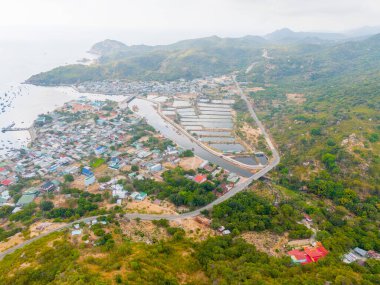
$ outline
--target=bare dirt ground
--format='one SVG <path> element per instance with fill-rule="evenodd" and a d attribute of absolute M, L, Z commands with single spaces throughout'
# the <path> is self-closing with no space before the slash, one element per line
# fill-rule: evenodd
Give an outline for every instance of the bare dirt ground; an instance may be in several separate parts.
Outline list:
<path fill-rule="evenodd" d="M 179 99 L 188 100 L 192 99 L 196 99 L 198 96 L 198 94 L 194 93 L 177 93 L 175 97 Z"/>
<path fill-rule="evenodd" d="M 355 133 L 351 133 L 348 138 L 343 139 L 341 143 L 341 146 L 345 147 L 351 152 L 353 152 L 353 150 L 356 146 L 357 147 L 363 148 L 364 146 L 363 139 L 359 138 Z"/>
<path fill-rule="evenodd" d="M 171 222 L 171 225 L 176 227 L 180 227 L 184 229 L 186 233 L 186 236 L 191 237 L 196 240 L 201 241 L 206 239 L 211 236 L 215 236 L 217 232 L 210 228 L 207 224 L 203 223 L 202 223 L 195 218 L 190 218 L 188 219 L 180 220 Z"/>
<path fill-rule="evenodd" d="M 241 129 L 246 135 L 246 136 L 249 141 L 254 141 L 256 144 L 258 140 L 261 134 L 262 134 L 260 129 L 258 128 L 254 128 L 246 123 L 244 123 L 243 127 Z"/>
<path fill-rule="evenodd" d="M 7 240 L 0 243 L 0 252 L 1 252 L 7 249 L 23 242 L 24 240 L 23 235 L 20 233 L 19 233 L 15 235 L 7 239 Z"/>
<path fill-rule="evenodd" d="M 179 164 L 179 166 L 186 170 L 192 170 L 190 169 L 196 170 L 200 165 L 203 161 L 204 160 L 196 156 L 192 157 L 190 157 L 182 158 Z"/>
<path fill-rule="evenodd" d="M 144 242 L 149 244 L 153 242 L 153 240 L 160 240 L 168 238 L 169 236 L 166 231 L 166 229 L 158 227 L 150 221 L 124 220 L 120 222 L 120 224 L 123 234 L 127 235 L 132 241 L 137 242 Z"/>
<path fill-rule="evenodd" d="M 297 104 L 301 104 L 305 102 L 306 100 L 305 95 L 300 93 L 288 93 L 286 94 L 287 100 L 288 101 L 293 102 Z"/>
<path fill-rule="evenodd" d="M 250 88 L 246 88 L 245 91 L 248 92 L 256 92 L 266 90 L 262 87 L 252 87 Z"/>
<path fill-rule="evenodd" d="M 125 209 L 129 212 L 147 213 L 152 214 L 177 214 L 176 209 L 174 205 L 166 201 L 160 201 L 159 203 L 155 203 L 149 199 L 145 199 L 144 201 L 130 201 L 126 202 L 126 204 Z"/>
<path fill-rule="evenodd" d="M 299 248 L 305 246 L 309 246 L 310 244 L 310 240 L 308 239 L 301 239 L 299 240 L 293 240 L 288 242 L 288 245 L 295 248 Z"/>
<path fill-rule="evenodd" d="M 285 247 L 288 243 L 288 239 L 287 235 L 280 236 L 267 231 L 262 232 L 246 232 L 240 236 L 247 242 L 256 246 L 257 250 L 264 252 L 272 256 L 276 256 L 277 257 L 285 254 Z"/>
<path fill-rule="evenodd" d="M 0 243 L 0 252 L 1 252 L 9 248 L 17 245 L 32 237 L 38 236 L 50 230 L 52 230 L 60 227 L 65 224 L 63 223 L 39 222 L 36 223 L 31 225 L 30 228 L 30 235 L 26 239 L 22 233 L 18 233 L 15 235 Z"/>

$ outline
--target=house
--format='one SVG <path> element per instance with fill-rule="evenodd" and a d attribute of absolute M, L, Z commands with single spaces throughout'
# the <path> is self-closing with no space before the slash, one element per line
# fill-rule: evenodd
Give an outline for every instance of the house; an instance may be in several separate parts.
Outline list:
<path fill-rule="evenodd" d="M 116 170 L 120 168 L 120 159 L 116 157 L 113 157 L 108 164 L 109 168 L 113 169 L 117 169 Z"/>
<path fill-rule="evenodd" d="M 22 195 L 18 201 L 17 200 L 16 206 L 21 207 L 22 207 L 29 204 L 35 200 L 36 196 L 35 194 L 25 194 L 23 195 Z"/>
<path fill-rule="evenodd" d="M 9 171 L 5 168 L 4 167 L 0 167 L 0 175 L 1 175 L 5 176 L 9 174 Z"/>
<path fill-rule="evenodd" d="M 5 179 L 1 181 L 1 184 L 5 186 L 8 186 L 12 184 L 13 182 L 13 181 L 9 179 Z"/>
<path fill-rule="evenodd" d="M 225 229 L 225 227 L 224 226 L 220 226 L 218 229 L 219 232 L 223 232 Z"/>
<path fill-rule="evenodd" d="M 363 257 L 367 257 L 367 253 L 368 255 L 367 251 L 364 250 L 358 247 L 356 247 L 355 249 L 354 247 L 354 252 L 360 256 Z"/>
<path fill-rule="evenodd" d="M 195 176 L 193 180 L 197 183 L 200 184 L 205 182 L 206 180 L 207 182 L 207 176 L 203 174 L 199 174 Z"/>
<path fill-rule="evenodd" d="M 97 156 L 98 156 L 106 152 L 107 150 L 108 149 L 104 146 L 99 146 L 97 147 L 96 147 L 94 151 Z"/>
<path fill-rule="evenodd" d="M 161 164 L 157 163 L 159 164 L 155 164 L 149 167 L 149 171 L 152 172 L 157 172 L 162 170 L 163 169 Z"/>
<path fill-rule="evenodd" d="M 21 207 L 16 207 L 12 210 L 12 214 L 16 213 L 22 210 Z"/>
<path fill-rule="evenodd" d="M 0 206 L 1 206 L 7 203 L 8 199 L 3 199 L 5 198 L 0 197 Z"/>
<path fill-rule="evenodd" d="M 95 176 L 94 175 L 92 176 L 86 176 L 84 182 L 86 187 L 87 186 L 91 185 L 96 182 Z"/>
<path fill-rule="evenodd" d="M 127 197 L 128 193 L 128 191 L 124 190 L 122 185 L 118 184 L 113 186 L 112 187 L 112 195 L 113 197 L 117 197 L 121 199 L 125 199 Z"/>
<path fill-rule="evenodd" d="M 139 180 L 143 180 L 146 178 L 141 174 L 138 175 L 134 177 L 136 178 L 134 179 Z"/>
<path fill-rule="evenodd" d="M 32 187 L 28 189 L 24 192 L 24 195 L 36 195 L 36 196 L 40 193 L 39 189 L 35 187 Z"/>
<path fill-rule="evenodd" d="M 169 155 L 177 155 L 179 153 L 178 150 L 174 147 L 170 145 L 168 146 L 167 147 L 166 154 Z"/>
<path fill-rule="evenodd" d="M 324 257 L 328 254 L 328 252 L 319 241 L 316 245 L 315 247 L 304 247 L 303 251 L 301 250 L 292 250 L 287 253 L 291 258 L 293 262 L 293 263 L 304 264 L 310 263 L 312 262 L 316 262 L 320 259 Z"/>
<path fill-rule="evenodd" d="M 75 166 L 72 166 L 65 168 L 63 172 L 63 174 L 77 174 L 79 171 L 79 167 Z"/>
<path fill-rule="evenodd" d="M 307 214 L 304 214 L 304 217 L 307 222 L 311 223 L 312 222 L 312 218 Z"/>
<path fill-rule="evenodd" d="M 231 172 L 228 176 L 227 179 L 227 181 L 235 184 L 239 181 L 240 177 L 234 173 Z"/>
<path fill-rule="evenodd" d="M 9 196 L 9 192 L 10 191 L 6 190 L 2 192 L 0 196 L 1 198 L 7 200 L 11 198 L 10 194 Z"/>
<path fill-rule="evenodd" d="M 380 254 L 372 250 L 369 250 L 367 253 L 369 258 L 374 258 L 372 259 L 380 260 Z"/>
<path fill-rule="evenodd" d="M 290 256 L 293 263 L 302 264 L 306 264 L 312 262 L 310 258 L 305 254 L 305 252 L 298 250 L 292 250 L 287 253 Z"/>
<path fill-rule="evenodd" d="M 131 198 L 135 200 L 136 198 L 139 194 L 139 192 L 133 192 L 130 196 Z"/>
<path fill-rule="evenodd" d="M 134 192 L 130 195 L 131 197 L 131 198 L 138 201 L 142 201 L 147 197 L 147 193 L 143 192 Z"/>
<path fill-rule="evenodd" d="M 212 176 L 215 177 L 220 173 L 221 173 L 222 169 L 223 168 L 219 167 L 212 172 Z"/>
<path fill-rule="evenodd" d="M 46 192 L 50 192 L 56 189 L 56 188 L 55 184 L 50 181 L 46 181 L 45 183 L 41 185 L 40 189 L 42 190 L 40 191 Z"/>
<path fill-rule="evenodd" d="M 77 230 L 73 230 L 71 233 L 72 236 L 74 236 L 82 234 L 82 230 L 80 229 L 75 229 Z"/>
<path fill-rule="evenodd" d="M 354 262 L 358 260 L 358 256 L 353 253 L 354 252 L 350 252 L 344 255 L 342 260 L 343 262 L 348 264 Z"/>
<path fill-rule="evenodd" d="M 149 157 L 151 154 L 152 156 L 152 152 L 148 152 L 148 151 L 143 150 L 139 152 L 138 152 L 136 156 L 141 159 Z"/>
<path fill-rule="evenodd" d="M 139 196 L 138 194 L 135 199 L 139 201 L 143 201 L 147 196 L 147 193 L 143 192 L 139 192 Z"/>
<path fill-rule="evenodd" d="M 88 177 L 94 176 L 93 172 L 87 167 L 83 167 L 82 170 L 82 175 L 84 175 Z"/>

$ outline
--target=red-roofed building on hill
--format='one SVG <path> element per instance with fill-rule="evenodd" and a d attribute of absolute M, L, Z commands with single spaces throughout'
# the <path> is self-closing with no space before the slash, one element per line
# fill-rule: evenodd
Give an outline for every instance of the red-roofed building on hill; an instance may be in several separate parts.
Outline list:
<path fill-rule="evenodd" d="M 12 184 L 13 182 L 13 181 L 9 179 L 6 179 L 2 181 L 1 180 L 1 184 L 5 186 L 8 186 Z"/>
<path fill-rule="evenodd" d="M 207 176 L 205 175 L 199 174 L 194 177 L 194 181 L 200 184 L 206 181 L 207 181 Z"/>
<path fill-rule="evenodd" d="M 292 250 L 287 253 L 291 258 L 294 263 L 305 264 L 313 262 L 317 262 L 320 259 L 324 257 L 328 254 L 328 252 L 319 241 L 316 245 L 315 247 L 306 247 L 302 250 Z"/>

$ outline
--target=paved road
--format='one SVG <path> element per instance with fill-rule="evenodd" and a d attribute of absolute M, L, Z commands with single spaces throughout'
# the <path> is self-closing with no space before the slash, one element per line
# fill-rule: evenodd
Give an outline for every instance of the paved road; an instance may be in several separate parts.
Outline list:
<path fill-rule="evenodd" d="M 254 111 L 251 103 L 241 89 L 235 78 L 234 79 L 235 83 L 242 99 L 247 103 L 248 109 L 252 117 L 260 129 L 272 153 L 272 158 L 267 166 L 256 173 L 243 182 L 239 183 L 228 192 L 211 203 L 201 208 L 194 211 L 181 214 L 150 214 L 130 213 L 123 215 L 127 218 L 133 219 L 138 218 L 145 220 L 155 220 L 162 219 L 173 220 L 184 219 L 197 216 L 204 210 L 212 209 L 212 207 L 225 201 L 248 187 L 253 181 L 258 179 L 266 174 L 274 168 L 280 161 L 280 157 L 277 150 L 273 144 L 270 137 Z M 72 226 L 73 224 L 81 222 L 86 222 L 96 218 L 98 216 L 80 219 L 56 229 L 50 231 L 26 241 L 1 253 L 0 254 L 0 261 L 5 256 L 26 245 L 31 243 L 36 240 L 49 234 Z"/>

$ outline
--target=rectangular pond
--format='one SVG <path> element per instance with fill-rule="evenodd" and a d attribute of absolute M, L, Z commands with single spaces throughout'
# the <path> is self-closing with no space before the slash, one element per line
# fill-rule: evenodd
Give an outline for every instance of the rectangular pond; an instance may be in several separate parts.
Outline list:
<path fill-rule="evenodd" d="M 230 143 L 235 142 L 235 138 L 233 137 L 202 137 L 198 140 L 204 142 L 209 142 L 226 143 Z"/>
<path fill-rule="evenodd" d="M 218 136 L 216 137 L 223 136 L 231 136 L 231 132 L 225 131 L 216 132 L 210 131 L 195 131 L 197 132 L 193 132 L 195 133 L 199 136 Z"/>
<path fill-rule="evenodd" d="M 223 152 L 228 153 L 235 153 L 244 152 L 245 150 L 245 148 L 240 144 L 229 144 L 215 143 L 211 143 L 210 146 Z"/>

